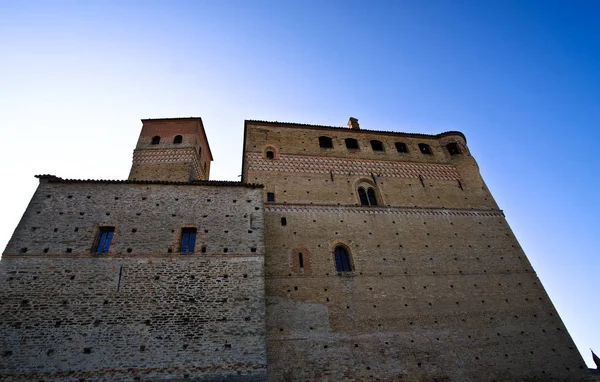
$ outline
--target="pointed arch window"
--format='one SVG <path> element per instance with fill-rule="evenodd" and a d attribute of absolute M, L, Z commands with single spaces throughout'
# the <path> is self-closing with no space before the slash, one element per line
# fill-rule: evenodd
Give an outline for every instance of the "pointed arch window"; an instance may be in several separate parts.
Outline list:
<path fill-rule="evenodd" d="M 364 206 L 377 206 L 377 199 L 375 190 L 371 187 L 366 188 L 366 189 L 363 187 L 359 187 L 358 192 L 359 197 L 361 205 Z"/>
<path fill-rule="evenodd" d="M 353 270 L 352 267 L 350 255 L 348 249 L 342 245 L 337 245 L 334 250 L 334 255 L 336 267 L 336 272 L 350 272 Z"/>

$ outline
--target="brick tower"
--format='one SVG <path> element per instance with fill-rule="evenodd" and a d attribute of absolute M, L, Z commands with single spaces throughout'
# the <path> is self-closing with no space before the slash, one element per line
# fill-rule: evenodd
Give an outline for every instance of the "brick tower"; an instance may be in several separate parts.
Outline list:
<path fill-rule="evenodd" d="M 209 180 L 210 163 L 213 159 L 201 118 L 188 118 L 144 119 L 141 133 L 134 151 L 132 167 L 129 176 L 129 180 L 137 180 L 180 181 Z"/>

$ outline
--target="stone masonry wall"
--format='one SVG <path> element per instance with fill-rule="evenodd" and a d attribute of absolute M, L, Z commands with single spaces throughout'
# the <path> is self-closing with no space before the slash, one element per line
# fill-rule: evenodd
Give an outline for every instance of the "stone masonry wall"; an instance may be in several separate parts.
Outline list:
<path fill-rule="evenodd" d="M 274 380 L 372 380 L 447 381 L 582 380 L 587 373 L 585 364 L 486 185 L 461 135 L 422 136 L 300 126 L 278 126 L 247 122 L 243 180 L 265 184 L 264 193 L 274 192 L 275 202 L 265 204 L 265 254 L 269 379 Z M 349 248 L 353 271 L 337 274 L 333 252 L 337 244 Z M 378 207 L 361 206 L 356 192 L 359 184 L 376 189 Z M 334 148 L 319 148 L 318 136 L 331 136 Z M 444 145 L 450 142 L 459 143 L 461 154 L 452 156 Z M 385 151 L 373 152 L 369 141 L 374 139 L 382 141 Z M 357 138 L 360 149 L 347 149 L 345 138 Z M 432 156 L 419 152 L 418 143 L 426 143 L 432 148 Z M 409 153 L 397 153 L 394 142 L 406 142 Z M 275 152 L 274 159 L 266 158 L 267 149 Z M 304 267 L 300 267 L 300 252 Z"/>
<path fill-rule="evenodd" d="M 261 188 L 185 185 L 106 183 L 56 183 L 43 179 L 0 261 L 0 379 L 5 380 L 184 380 L 264 380 L 266 375 L 265 307 L 264 294 L 262 192 Z M 91 252 L 99 226 L 115 226 L 115 235 L 108 255 L 96 255 Z M 196 227 L 198 232 L 195 254 L 178 254 L 182 227 Z"/>

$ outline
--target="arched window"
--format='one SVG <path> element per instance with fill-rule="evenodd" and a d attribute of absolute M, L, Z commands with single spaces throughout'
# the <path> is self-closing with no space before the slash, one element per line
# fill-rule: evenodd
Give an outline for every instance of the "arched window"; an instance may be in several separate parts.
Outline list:
<path fill-rule="evenodd" d="M 160 143 L 160 136 L 154 136 L 151 141 L 151 143 L 152 145 L 156 145 Z"/>
<path fill-rule="evenodd" d="M 374 188 L 370 187 L 366 189 L 362 187 L 358 188 L 358 193 L 361 205 L 366 206 L 377 206 L 376 192 L 375 192 Z"/>
<path fill-rule="evenodd" d="M 350 256 L 348 249 L 342 245 L 337 245 L 334 250 L 334 255 L 336 267 L 336 272 L 351 272 L 352 268 Z"/>
<path fill-rule="evenodd" d="M 432 155 L 432 152 L 430 146 L 426 144 L 422 143 L 420 143 L 419 145 L 418 143 L 419 150 L 420 148 L 421 153 L 428 155 Z"/>
<path fill-rule="evenodd" d="M 399 153 L 408 153 L 408 148 L 406 144 L 407 143 L 400 142 L 396 142 L 395 145 L 396 148 Z"/>
<path fill-rule="evenodd" d="M 331 137 L 321 136 L 317 139 L 319 139 L 319 146 L 322 148 L 333 148 L 333 143 Z"/>
<path fill-rule="evenodd" d="M 182 143 L 182 135 L 179 135 L 175 136 L 175 137 L 173 141 L 174 144 L 178 144 Z"/>
<path fill-rule="evenodd" d="M 446 146 L 450 155 L 456 155 L 461 154 L 460 148 L 459 147 L 457 143 L 453 142 L 446 145 Z"/>
<path fill-rule="evenodd" d="M 370 141 L 373 151 L 384 151 L 384 147 L 382 142 L 378 140 L 372 140 Z"/>
<path fill-rule="evenodd" d="M 352 138 L 346 138 L 345 141 L 346 147 L 349 149 L 359 149 L 359 144 L 357 140 Z"/>
<path fill-rule="evenodd" d="M 274 152 L 270 150 L 268 151 L 266 151 L 266 158 L 269 159 L 274 159 Z"/>

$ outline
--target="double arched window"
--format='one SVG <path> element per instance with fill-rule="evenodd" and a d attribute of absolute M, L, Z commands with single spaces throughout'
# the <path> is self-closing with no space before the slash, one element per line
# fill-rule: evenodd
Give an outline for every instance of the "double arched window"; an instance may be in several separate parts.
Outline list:
<path fill-rule="evenodd" d="M 366 188 L 366 190 L 363 186 L 358 188 L 358 193 L 361 205 L 366 206 L 377 206 L 377 199 L 375 190 L 371 187 Z"/>
<path fill-rule="evenodd" d="M 344 245 L 337 245 L 334 249 L 334 256 L 336 267 L 336 272 L 350 272 L 353 270 L 350 256 L 349 251 Z"/>

